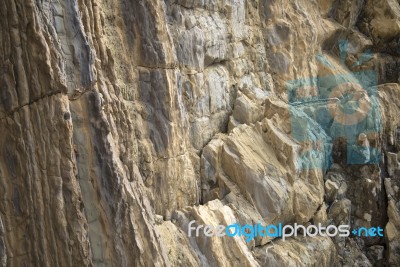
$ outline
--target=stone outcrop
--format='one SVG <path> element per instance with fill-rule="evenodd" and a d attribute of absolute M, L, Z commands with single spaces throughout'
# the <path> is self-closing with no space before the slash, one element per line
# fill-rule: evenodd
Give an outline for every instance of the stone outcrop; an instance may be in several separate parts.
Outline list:
<path fill-rule="evenodd" d="M 337 266 L 337 258 L 335 246 L 331 239 L 328 237 L 319 237 L 313 238 L 297 237 L 299 238 L 294 238 L 286 242 L 281 240 L 269 244 L 265 249 L 255 248 L 255 254 L 259 256 L 260 263 L 264 266 Z"/>
<path fill-rule="evenodd" d="M 400 266 L 400 165 L 399 161 L 400 141 L 400 4 L 396 0 L 318 1 L 296 0 L 269 1 L 263 0 L 192 0 L 136 1 L 76 0 L 66 1 L 2 0 L 0 7 L 0 266 Z M 197 225 L 276 223 L 310 225 L 349 224 L 353 228 L 379 226 L 384 228 L 385 237 L 302 237 L 283 239 L 258 236 L 248 243 L 242 237 L 188 236 L 188 223 L 194 219 Z"/>

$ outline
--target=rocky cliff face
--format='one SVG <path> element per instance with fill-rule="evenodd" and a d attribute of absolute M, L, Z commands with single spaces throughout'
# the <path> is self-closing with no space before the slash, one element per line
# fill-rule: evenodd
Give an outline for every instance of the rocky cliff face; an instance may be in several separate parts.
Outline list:
<path fill-rule="evenodd" d="M 68 1 L 2 0 L 0 6 L 0 266 L 400 266 L 400 166 L 399 162 L 400 120 L 400 6 L 397 0 L 314 0 L 225 0 L 134 0 L 72 0 Z M 247 243 L 240 237 L 189 237 L 187 231 L 190 220 L 196 220 L 197 224 L 295 224 L 350 224 L 352 228 L 380 226 L 385 228 L 385 237 L 301 237 L 284 240 L 259 237 Z M 340 107 L 343 101 L 357 102 L 353 118 Z"/>

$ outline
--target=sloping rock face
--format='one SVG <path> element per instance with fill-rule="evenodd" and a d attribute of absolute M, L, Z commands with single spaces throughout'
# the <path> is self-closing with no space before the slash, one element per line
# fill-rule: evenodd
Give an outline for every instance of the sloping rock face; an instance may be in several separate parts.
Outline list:
<path fill-rule="evenodd" d="M 400 266 L 400 75 L 400 4 L 394 0 L 333 1 L 283 0 L 156 0 L 74 0 L 68 1 L 2 0 L 0 7 L 0 266 Z M 194 220 L 197 225 L 261 224 L 348 224 L 353 228 L 384 227 L 384 237 L 329 236 L 276 238 L 258 236 L 247 243 L 244 236 L 188 236 L 189 224 Z"/>

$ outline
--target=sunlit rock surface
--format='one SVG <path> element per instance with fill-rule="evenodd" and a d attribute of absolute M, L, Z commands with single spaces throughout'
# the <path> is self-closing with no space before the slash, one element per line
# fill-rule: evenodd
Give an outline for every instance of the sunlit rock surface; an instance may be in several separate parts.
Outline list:
<path fill-rule="evenodd" d="M 0 7 L 0 266 L 400 266 L 400 127 L 400 6 L 397 0 L 332 1 L 284 0 L 159 0 L 112 1 L 102 0 L 62 1 L 2 0 Z M 301 237 L 288 239 L 257 237 L 249 243 L 242 237 L 188 237 L 188 222 L 213 225 L 270 223 L 299 224 L 349 224 L 353 228 L 379 226 L 385 230 L 385 237 Z"/>

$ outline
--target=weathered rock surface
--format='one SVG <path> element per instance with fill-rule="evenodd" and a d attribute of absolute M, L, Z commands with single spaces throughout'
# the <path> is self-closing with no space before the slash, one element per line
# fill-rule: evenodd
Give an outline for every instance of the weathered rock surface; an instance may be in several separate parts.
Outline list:
<path fill-rule="evenodd" d="M 400 1 L 390 0 L 337 1 L 195 0 L 133 1 L 79 0 L 66 1 L 2 0 L 0 7 L 0 266 L 400 266 L 400 127 Z M 258 236 L 247 244 L 243 237 L 188 236 L 188 222 L 213 225 L 270 223 L 299 224 L 349 224 L 352 228 L 380 226 L 385 229 L 385 237 L 298 237 L 285 240 Z M 348 116 L 344 109 L 349 104 L 356 116 Z"/>
<path fill-rule="evenodd" d="M 337 266 L 337 256 L 335 246 L 331 239 L 328 237 L 321 237 L 311 238 L 300 237 L 285 241 L 280 240 L 269 244 L 265 249 L 267 253 L 264 252 L 264 248 L 262 249 L 259 248 L 255 249 L 255 254 L 259 255 L 259 259 L 263 266 Z"/>

